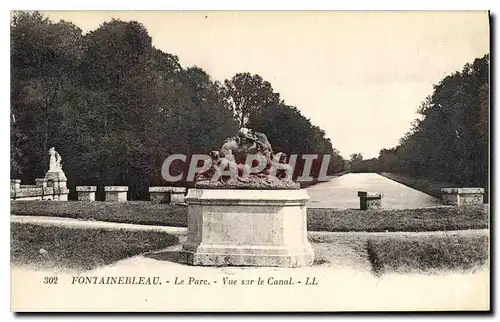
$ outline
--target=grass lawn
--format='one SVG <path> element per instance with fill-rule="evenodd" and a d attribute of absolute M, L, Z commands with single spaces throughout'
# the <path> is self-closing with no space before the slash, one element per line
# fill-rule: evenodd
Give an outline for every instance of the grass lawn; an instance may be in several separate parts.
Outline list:
<path fill-rule="evenodd" d="M 33 201 L 11 201 L 11 214 L 18 215 L 41 216 L 61 217 L 70 218 L 114 222 L 164 226 L 183 227 L 187 227 L 187 206 L 182 206 L 160 204 L 156 204 L 145 201 L 129 201 L 125 203 L 117 202 L 104 202 L 100 201 L 92 202 L 77 201 L 59 202 Z"/>
<path fill-rule="evenodd" d="M 488 228 L 488 217 L 487 213 L 482 206 L 478 207 L 442 207 L 411 209 L 401 209 L 369 210 L 365 211 L 359 210 L 344 210 L 312 208 L 308 209 L 308 231 L 361 231 L 376 232 L 393 231 L 410 231 L 408 232 L 478 229 Z"/>
<path fill-rule="evenodd" d="M 449 233 L 450 234 L 424 232 L 416 234 L 404 233 L 333 233 L 313 232 L 309 233 L 309 239 L 315 251 L 315 265 L 371 272 L 379 276 L 384 274 L 397 273 L 440 273 L 448 271 L 470 271 L 488 263 L 489 251 L 487 233 L 480 231 Z M 25 223 L 11 223 L 11 263 L 32 268 L 54 270 L 65 269 L 84 271 L 115 263 L 120 260 L 143 253 L 162 249 L 179 243 L 178 237 L 164 232 L 116 229 L 86 228 L 71 228 L 58 225 L 53 226 Z"/>
<path fill-rule="evenodd" d="M 395 231 L 428 231 L 478 229 L 488 228 L 489 221 L 487 212 L 481 207 L 438 207 L 432 208 L 393 210 L 353 210 L 308 208 L 308 231 L 368 231 L 372 232 Z M 62 202 L 40 201 L 11 201 L 11 214 L 16 215 L 61 217 L 114 222 L 166 226 L 187 227 L 187 207 L 178 205 L 166 205 L 140 201 L 132 201 L 124 203 L 98 202 L 82 202 L 76 201 Z"/>
<path fill-rule="evenodd" d="M 164 248 L 177 243 L 178 237 L 161 232 L 149 231 L 140 231 L 70 228 L 55 226 L 46 226 L 31 224 L 11 223 L 11 263 L 19 265 L 27 265 L 41 269 L 50 269 L 59 268 L 66 269 L 89 270 L 113 263 L 119 260 L 145 252 Z"/>
<path fill-rule="evenodd" d="M 472 271 L 487 263 L 489 258 L 489 243 L 488 236 L 481 235 L 465 236 L 454 235 L 448 236 L 435 236 L 424 235 L 420 236 L 379 236 L 376 238 L 369 238 L 367 242 L 367 251 L 375 274 L 379 275 L 392 272 L 401 273 L 429 273 L 440 272 L 445 270 L 462 271 Z"/>

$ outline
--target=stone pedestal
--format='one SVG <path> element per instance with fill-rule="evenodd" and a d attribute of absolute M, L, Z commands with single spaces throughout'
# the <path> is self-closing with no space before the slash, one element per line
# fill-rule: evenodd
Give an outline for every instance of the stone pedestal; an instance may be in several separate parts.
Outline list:
<path fill-rule="evenodd" d="M 375 209 L 379 209 L 381 208 L 381 204 L 382 194 L 380 193 L 366 192 L 362 191 L 358 191 L 358 196 L 360 199 L 360 209 L 363 210 Z"/>
<path fill-rule="evenodd" d="M 453 205 L 457 206 L 468 205 L 483 205 L 484 197 L 484 188 L 445 188 L 441 189 L 442 200 L 445 205 Z"/>
<path fill-rule="evenodd" d="M 62 189 L 67 189 L 67 179 L 63 171 L 48 171 L 45 176 L 44 180 L 46 181 L 46 186 L 49 187 L 57 188 Z"/>
<path fill-rule="evenodd" d="M 185 200 L 188 205 L 188 238 L 183 248 L 187 261 L 191 265 L 214 266 L 263 266 L 290 267 L 309 266 L 313 264 L 314 252 L 307 238 L 307 222 L 306 203 L 309 198 L 305 190 L 265 190 L 221 189 L 189 189 Z"/>
<path fill-rule="evenodd" d="M 127 197 L 128 187 L 126 186 L 105 186 L 105 201 L 118 202 L 125 202 L 127 201 Z"/>
<path fill-rule="evenodd" d="M 168 187 L 164 186 L 162 187 L 150 187 L 149 190 L 151 202 L 156 203 L 164 203 L 175 204 L 184 203 L 184 197 L 186 192 L 186 188 L 182 187 Z"/>
<path fill-rule="evenodd" d="M 76 189 L 78 196 L 78 200 L 81 201 L 95 201 L 95 193 L 97 189 L 97 187 L 95 186 L 77 186 Z"/>
<path fill-rule="evenodd" d="M 41 188 L 45 191 L 47 187 L 53 189 L 52 197 L 48 191 L 46 195 L 44 191 L 44 194 L 42 200 L 67 201 L 68 199 L 69 189 L 67 189 L 67 179 L 62 169 L 55 171 L 48 171 L 45 176 L 43 180 L 46 183 L 42 183 L 42 187 L 44 185 L 46 186 Z M 36 183 L 38 184 L 41 182 L 39 181 Z"/>

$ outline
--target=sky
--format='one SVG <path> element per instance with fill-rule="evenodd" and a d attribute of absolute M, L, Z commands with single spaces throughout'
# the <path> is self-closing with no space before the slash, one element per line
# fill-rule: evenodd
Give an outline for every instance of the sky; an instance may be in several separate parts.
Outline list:
<path fill-rule="evenodd" d="M 489 21 L 487 11 L 386 11 L 306 11 L 260 11 L 189 11 L 185 12 L 149 11 L 42 11 L 53 21 L 65 20 L 73 22 L 85 32 L 98 28 L 100 24 L 113 18 L 139 21 L 146 27 L 156 48 L 178 56 L 183 67 L 200 66 L 215 80 L 222 81 L 240 72 L 258 74 L 271 83 L 274 89 L 288 105 L 296 106 L 313 124 L 321 127 L 345 160 L 353 153 L 361 153 L 365 159 L 378 156 L 380 149 L 394 147 L 411 126 L 411 122 L 417 117 L 416 110 L 427 95 L 432 94 L 433 86 L 446 76 L 462 68 L 464 64 L 489 53 Z"/>

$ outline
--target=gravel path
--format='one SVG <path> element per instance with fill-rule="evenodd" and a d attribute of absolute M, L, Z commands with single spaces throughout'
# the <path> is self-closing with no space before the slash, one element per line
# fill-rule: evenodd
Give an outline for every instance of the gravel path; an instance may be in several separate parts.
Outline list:
<path fill-rule="evenodd" d="M 11 215 L 11 222 L 20 223 L 27 223 L 58 226 L 95 229 L 125 229 L 134 230 L 157 231 L 162 231 L 173 234 L 183 233 L 187 232 L 187 228 L 183 227 L 153 226 L 155 225 L 144 225 L 121 223 L 87 220 L 82 220 L 71 218 L 55 217 L 33 216 L 27 216 Z"/>
<path fill-rule="evenodd" d="M 140 230 L 163 231 L 167 233 L 178 234 L 183 234 L 187 233 L 187 227 L 175 227 L 119 223 L 99 221 L 89 220 L 82 220 L 71 218 L 55 217 L 33 216 L 27 216 L 11 215 L 11 222 L 22 223 L 44 224 L 49 225 L 56 225 L 68 227 L 95 228 Z M 358 236 L 405 235 L 415 236 L 416 235 L 438 235 L 463 234 L 467 235 L 472 234 L 489 234 L 489 229 L 472 229 L 470 230 L 442 231 L 408 232 L 330 232 L 310 231 L 308 235 L 321 237 L 322 236 L 340 236 L 353 235 Z"/>

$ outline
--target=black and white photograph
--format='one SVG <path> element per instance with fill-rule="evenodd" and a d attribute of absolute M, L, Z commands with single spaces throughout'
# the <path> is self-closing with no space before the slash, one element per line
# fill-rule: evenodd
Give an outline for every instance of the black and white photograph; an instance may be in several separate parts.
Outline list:
<path fill-rule="evenodd" d="M 10 15 L 10 304 L 12 312 L 490 312 L 490 203 L 490 76 L 490 11 L 452 11 L 76 11 L 11 10 Z"/>

